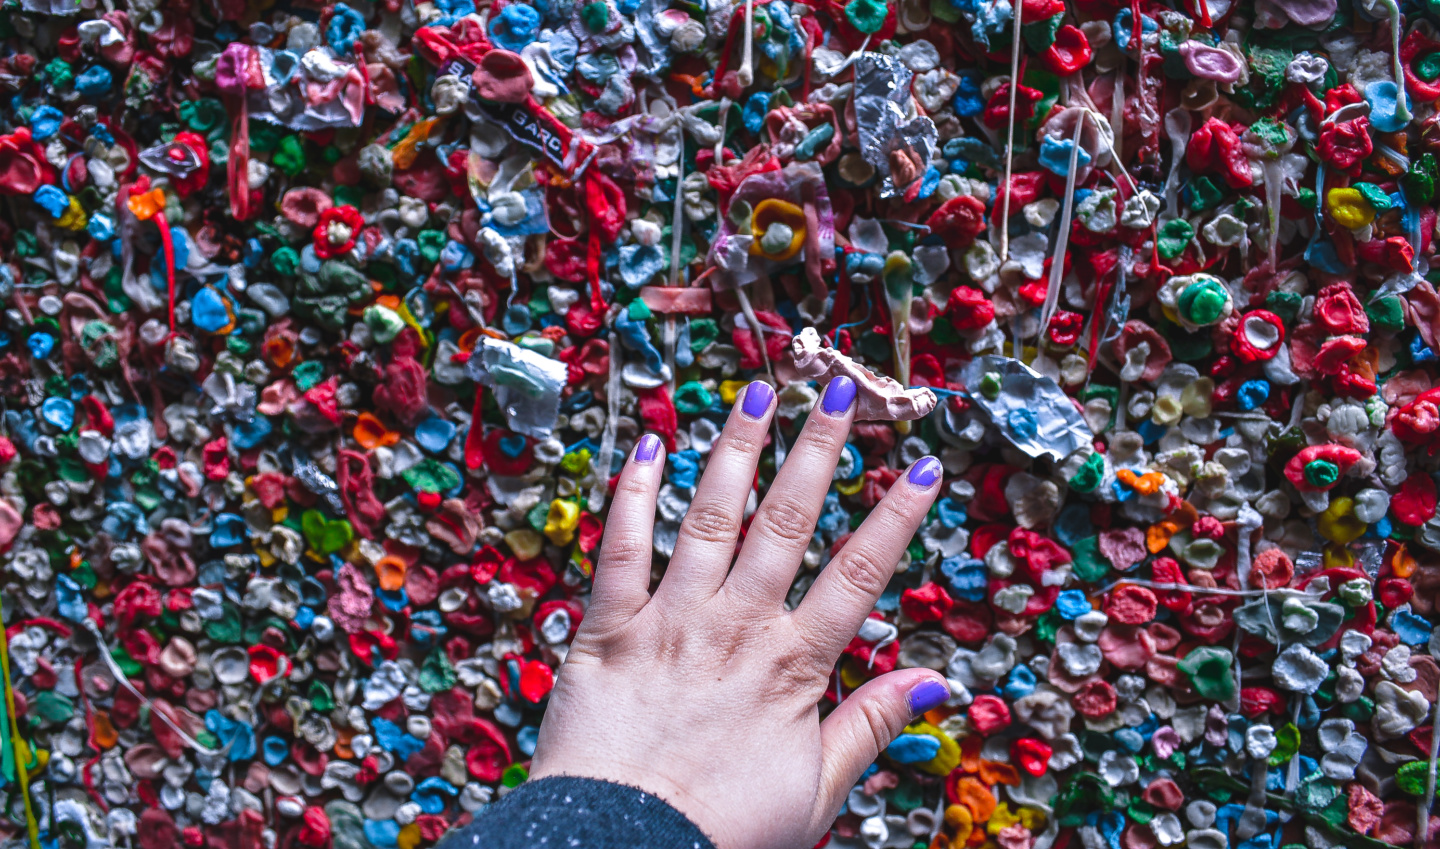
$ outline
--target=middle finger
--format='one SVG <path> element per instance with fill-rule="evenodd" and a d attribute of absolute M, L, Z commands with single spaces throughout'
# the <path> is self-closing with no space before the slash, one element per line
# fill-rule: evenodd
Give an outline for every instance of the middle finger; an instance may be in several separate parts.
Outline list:
<path fill-rule="evenodd" d="M 796 444 L 775 479 L 751 524 L 737 561 L 725 585 L 748 602 L 778 606 L 785 598 L 811 539 L 838 460 L 846 442 L 854 415 L 857 387 L 850 377 L 837 376 L 826 386 L 823 397 L 813 409 Z"/>

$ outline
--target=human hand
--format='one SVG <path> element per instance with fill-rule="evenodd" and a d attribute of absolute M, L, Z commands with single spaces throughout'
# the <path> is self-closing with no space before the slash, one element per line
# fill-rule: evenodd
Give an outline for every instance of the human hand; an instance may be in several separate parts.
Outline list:
<path fill-rule="evenodd" d="M 866 619 L 938 492 L 940 461 L 926 456 L 911 466 L 824 569 L 793 613 L 783 606 L 812 534 L 854 417 L 856 387 L 844 376 L 831 381 L 755 515 L 737 559 L 734 548 L 776 400 L 772 387 L 757 381 L 745 388 L 714 447 L 666 571 L 653 596 L 649 592 L 654 513 L 665 461 L 661 440 L 648 433 L 638 442 L 619 479 L 594 579 L 591 601 L 549 700 L 530 772 L 533 778 L 567 774 L 629 785 L 659 796 L 690 818 L 722 849 L 813 846 L 823 835 L 860 774 L 914 717 L 949 699 L 944 677 L 925 669 L 898 670 L 872 680 L 846 697 L 822 722 L 818 707 L 838 658 Z"/>

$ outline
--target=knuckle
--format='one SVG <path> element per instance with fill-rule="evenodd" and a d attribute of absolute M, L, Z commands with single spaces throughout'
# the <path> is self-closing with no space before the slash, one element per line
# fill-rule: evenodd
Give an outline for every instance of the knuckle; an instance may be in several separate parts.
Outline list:
<path fill-rule="evenodd" d="M 622 496 L 640 499 L 648 497 L 652 489 L 650 482 L 643 475 L 630 470 L 622 476 L 616 485 L 616 491 L 615 495 L 617 500 Z"/>
<path fill-rule="evenodd" d="M 795 633 L 796 640 L 803 646 L 804 650 L 813 661 L 827 667 L 826 675 L 829 676 L 828 667 L 834 665 L 834 659 L 828 657 L 826 635 L 823 629 L 823 624 L 814 622 L 811 618 L 791 614 L 790 620 Z"/>
<path fill-rule="evenodd" d="M 881 501 L 866 519 L 867 522 L 873 522 L 878 528 L 903 528 L 919 520 L 911 518 L 906 509 L 906 502 L 897 488 L 890 491 Z"/>
<path fill-rule="evenodd" d="M 596 615 L 588 616 L 583 620 L 561 667 L 572 666 L 576 668 L 591 667 L 603 664 L 606 659 L 623 650 L 627 636 L 629 621 L 623 617 Z"/>
<path fill-rule="evenodd" d="M 753 647 L 750 635 L 742 628 L 725 628 L 723 629 L 711 629 L 705 633 L 704 644 L 708 657 L 722 666 L 730 663 L 730 659 L 746 656 L 746 649 Z"/>
<path fill-rule="evenodd" d="M 857 596 L 872 599 L 878 598 L 884 591 L 893 575 L 894 563 L 877 556 L 873 551 L 863 547 L 858 547 L 853 550 L 848 549 L 842 552 L 830 568 L 836 568 L 843 583 Z"/>
<path fill-rule="evenodd" d="M 789 650 L 783 651 L 774 658 L 772 679 L 783 688 L 782 692 L 804 692 L 814 687 L 818 678 L 823 682 L 825 674 L 824 670 L 818 670 L 814 655 L 806 646 L 801 645 Z"/>
<path fill-rule="evenodd" d="M 709 505 L 692 505 L 682 523 L 682 531 L 698 541 L 713 544 L 732 544 L 737 537 L 740 529 L 740 521 L 738 516 Z"/>
<path fill-rule="evenodd" d="M 574 670 L 602 663 L 606 653 L 620 633 L 620 628 L 600 623 L 592 624 L 582 622 L 582 629 L 577 634 L 557 674 L 563 674 L 566 669 Z"/>
<path fill-rule="evenodd" d="M 690 641 L 684 629 L 668 628 L 662 628 L 652 639 L 652 644 L 655 657 L 657 661 L 669 664 L 674 664 L 682 660 L 688 652 Z"/>
<path fill-rule="evenodd" d="M 879 701 L 867 700 L 859 706 L 865 728 L 869 734 L 876 753 L 883 751 L 889 744 L 895 735 L 891 728 L 891 721 L 884 708 Z"/>
<path fill-rule="evenodd" d="M 852 635 L 841 634 L 827 613 L 812 615 L 808 611 L 802 616 L 798 610 L 789 617 L 797 641 L 802 647 L 802 651 L 821 672 L 821 676 L 825 679 L 821 686 L 828 686 L 828 680 L 841 658 L 841 652 L 851 641 Z"/>
<path fill-rule="evenodd" d="M 791 617 L 791 655 L 784 659 L 786 664 L 796 669 L 803 669 L 812 677 L 807 680 L 819 686 L 822 695 L 829 682 L 829 676 L 834 669 L 836 658 L 829 653 L 828 643 L 835 641 L 825 639 L 824 633 L 819 633 L 810 625 L 797 617 Z"/>
<path fill-rule="evenodd" d="M 636 563 L 649 563 L 651 559 L 651 546 L 641 539 L 639 534 L 631 533 L 616 533 L 614 537 L 606 539 L 602 551 L 598 569 Z"/>
<path fill-rule="evenodd" d="M 761 505 L 759 521 L 770 533 L 781 541 L 788 543 L 808 542 L 814 532 L 815 518 L 796 499 L 778 494 L 773 494 Z"/>
<path fill-rule="evenodd" d="M 803 437 L 808 444 L 807 450 L 813 452 L 815 456 L 828 458 L 837 454 L 849 434 L 849 429 L 840 421 L 823 416 L 812 416 Z"/>
<path fill-rule="evenodd" d="M 757 435 L 753 435 L 742 428 L 727 427 L 723 432 L 718 443 L 712 451 L 712 455 L 718 453 L 723 455 L 733 453 L 742 456 L 756 454 L 761 449 L 765 434 L 763 430 Z"/>

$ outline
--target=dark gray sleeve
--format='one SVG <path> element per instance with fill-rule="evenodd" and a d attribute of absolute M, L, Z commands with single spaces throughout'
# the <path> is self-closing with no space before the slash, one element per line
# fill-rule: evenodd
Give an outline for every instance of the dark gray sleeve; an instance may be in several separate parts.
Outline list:
<path fill-rule="evenodd" d="M 647 849 L 715 849 L 710 840 L 685 816 L 660 798 L 628 786 L 593 779 L 559 776 L 527 782 L 476 815 L 473 823 L 444 837 L 436 849 Z"/>

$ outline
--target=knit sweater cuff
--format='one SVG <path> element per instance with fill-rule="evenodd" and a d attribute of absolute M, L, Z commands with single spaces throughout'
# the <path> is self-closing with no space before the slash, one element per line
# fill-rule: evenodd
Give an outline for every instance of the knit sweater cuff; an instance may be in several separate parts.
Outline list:
<path fill-rule="evenodd" d="M 636 788 L 594 779 L 560 776 L 526 782 L 477 815 L 470 825 L 446 838 L 437 849 L 568 849 L 579 846 L 588 849 L 715 849 L 711 841 L 690 820 L 664 800 Z"/>

